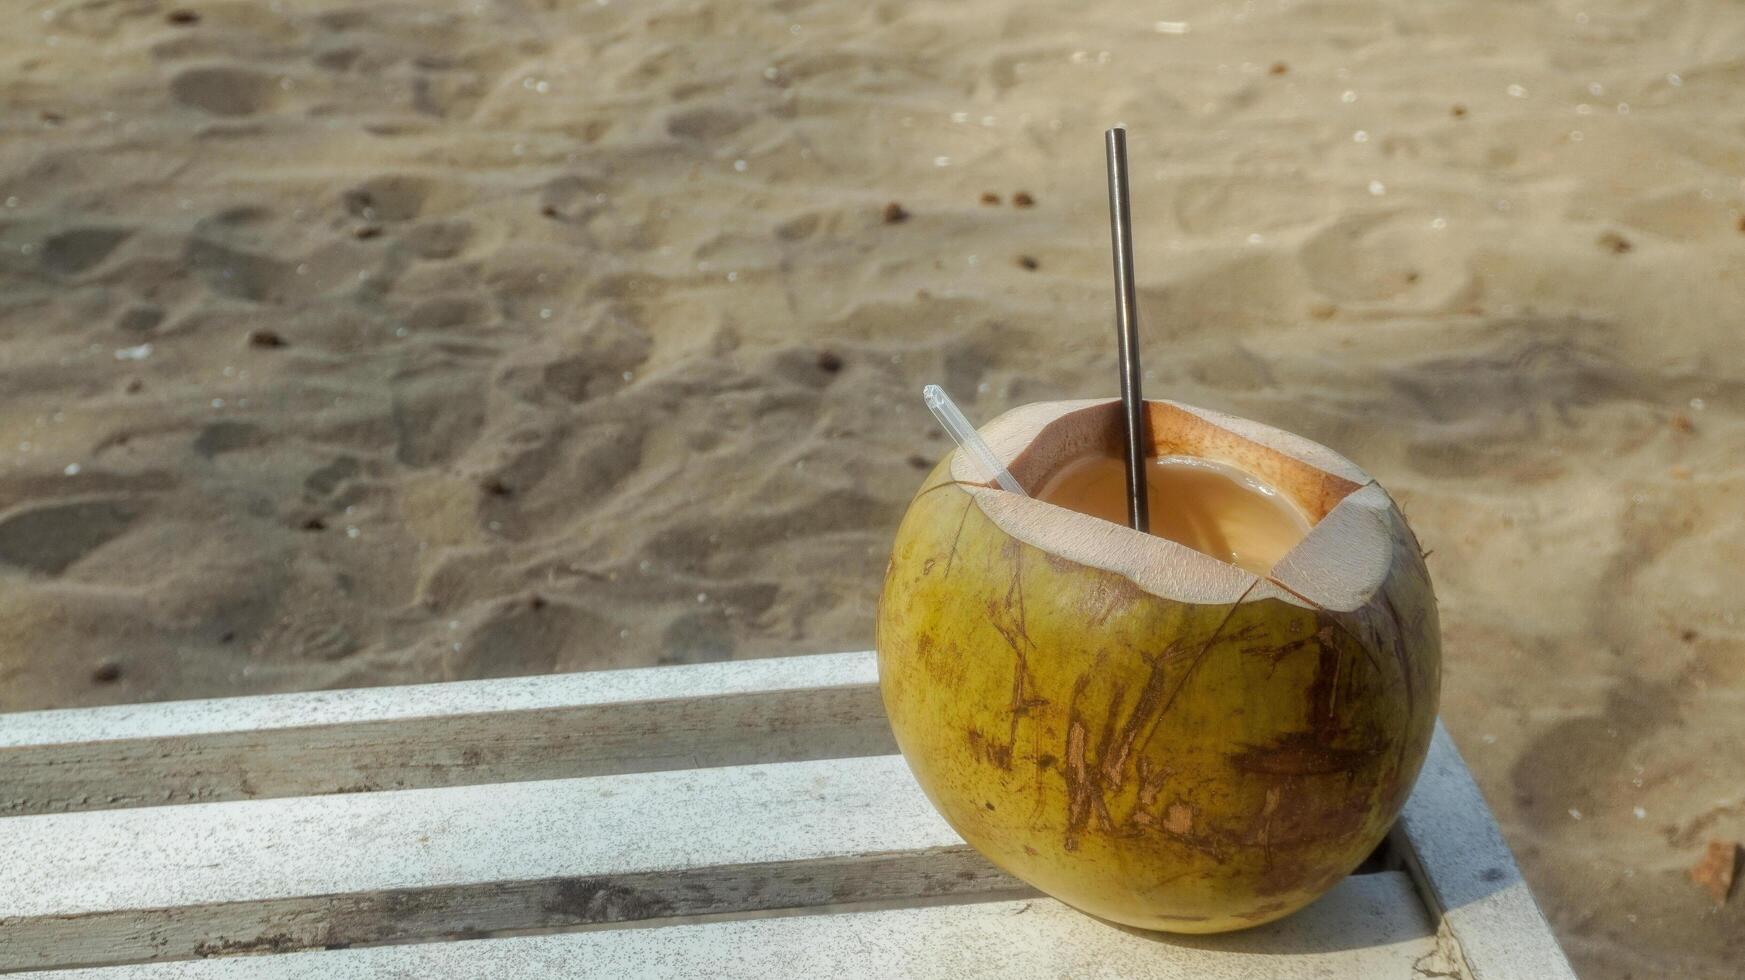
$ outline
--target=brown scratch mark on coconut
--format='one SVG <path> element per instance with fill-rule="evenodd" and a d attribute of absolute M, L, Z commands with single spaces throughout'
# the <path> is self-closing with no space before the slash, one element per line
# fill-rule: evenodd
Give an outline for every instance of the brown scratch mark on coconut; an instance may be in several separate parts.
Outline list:
<path fill-rule="evenodd" d="M 1278 786 L 1268 787 L 1261 816 L 1261 829 L 1259 835 L 1259 843 L 1262 848 L 1264 865 L 1270 869 L 1273 862 L 1271 849 L 1275 816 L 1279 808 L 1282 797 L 1282 789 Z"/>
<path fill-rule="evenodd" d="M 1351 773 L 1371 764 L 1381 752 L 1375 747 L 1341 748 L 1328 744 L 1316 730 L 1282 733 L 1269 743 L 1246 746 L 1242 751 L 1229 756 L 1230 765 L 1239 770 L 1250 773 L 1295 777 Z"/>
<path fill-rule="evenodd" d="M 1351 639 L 1369 661 L 1380 677 L 1383 673 L 1379 663 L 1369 645 L 1359 637 L 1337 617 L 1321 604 L 1297 591 L 1275 578 L 1267 576 L 1265 580 L 1303 602 L 1314 610 L 1328 616 L 1327 622 Z M 1324 626 L 1318 635 L 1325 634 L 1328 628 Z"/>
<path fill-rule="evenodd" d="M 1246 656 L 1265 656 L 1274 667 L 1288 656 L 1314 647 L 1318 641 L 1314 636 L 1279 644 L 1264 643 L 1241 648 L 1241 653 Z"/>
<path fill-rule="evenodd" d="M 1415 680 L 1410 662 L 1406 656 L 1404 627 L 1399 614 L 1385 585 L 1378 591 L 1377 598 L 1384 607 L 1394 627 L 1392 636 L 1383 638 L 1383 644 L 1396 662 L 1400 672 L 1406 698 L 1408 718 L 1416 717 Z"/>
<path fill-rule="evenodd" d="M 1426 621 L 1431 613 L 1432 606 L 1418 602 L 1411 607 L 1411 613 L 1404 627 L 1405 631 L 1402 635 L 1402 641 L 1409 641 L 1416 645 L 1427 637 Z M 1430 588 L 1427 577 L 1422 577 L 1421 589 L 1427 592 Z M 1392 589 L 1384 587 L 1384 592 L 1391 594 Z"/>
<path fill-rule="evenodd" d="M 1009 707 L 1014 725 L 1017 718 L 1022 712 L 1026 700 L 1023 696 L 1027 665 L 1027 655 L 1021 635 L 1009 625 L 1001 622 L 999 617 L 1000 603 L 990 602 L 989 607 L 990 624 L 1002 638 L 1015 655 L 1015 663 L 1012 693 Z"/>
<path fill-rule="evenodd" d="M 1326 709 L 1326 717 L 1330 728 L 1338 715 L 1340 686 L 1344 659 L 1336 648 L 1329 648 L 1333 662 L 1333 677 L 1329 685 L 1328 701 Z M 1328 655 L 1324 651 L 1323 658 Z"/>
<path fill-rule="evenodd" d="M 958 553 L 958 546 L 970 511 L 974 504 L 973 498 L 965 499 L 965 505 L 949 548 L 945 569 L 941 578 L 948 578 Z"/>
<path fill-rule="evenodd" d="M 1090 805 L 1090 813 L 1098 830 L 1107 831 L 1114 829 L 1114 824 L 1108 811 L 1105 790 L 1107 783 L 1106 771 L 1101 765 L 1089 769 L 1086 775 Z M 1099 735 L 1095 751 L 1097 760 L 1108 760 L 1112 753 L 1112 744 L 1116 735 L 1115 719 L 1119 716 L 1125 701 L 1126 685 L 1117 685 L 1112 692 L 1109 711 Z"/>
<path fill-rule="evenodd" d="M 1300 893 L 1305 890 L 1305 875 L 1311 865 L 1305 863 L 1300 856 L 1287 853 L 1275 860 L 1271 851 L 1253 884 L 1255 895 L 1269 897 L 1284 894 Z"/>
<path fill-rule="evenodd" d="M 1326 612 L 1326 608 L 1316 601 L 1304 595 L 1277 578 L 1267 575 L 1264 580 L 1301 601 L 1315 610 Z"/>
<path fill-rule="evenodd" d="M 1024 639 L 1026 646 L 1033 646 L 1027 631 L 1027 619 L 1022 575 L 1023 569 L 1023 558 L 1026 550 L 1023 545 L 1015 540 L 1011 540 L 1007 544 L 1011 566 L 1011 577 L 1008 584 L 1006 603 L 1009 611 L 1015 610 L 1017 616 L 1016 625 L 1016 633 Z"/>
<path fill-rule="evenodd" d="M 1104 787 L 1118 790 L 1122 784 L 1126 761 L 1136 744 L 1142 747 L 1148 744 L 1161 725 L 1161 721 L 1229 623 L 1238 608 L 1257 584 L 1258 580 L 1244 590 L 1191 659 L 1167 697 L 1161 696 L 1167 677 L 1162 668 L 1180 658 L 1181 649 L 1174 645 L 1153 659 L 1151 673 L 1117 739 L 1114 722 L 1124 698 L 1123 690 L 1116 693 L 1097 757 L 1104 762 L 1095 773 L 1087 773 L 1082 789 L 1087 811 L 1093 806 L 1100 815 L 1102 824 L 1114 827 L 1108 816 Z M 1208 854 L 1220 855 L 1222 851 L 1211 842 L 1195 838 L 1187 842 Z M 1079 811 L 1072 806 L 1069 779 L 1069 835 L 1075 830 L 1071 817 Z M 1088 678 L 1081 678 L 1080 688 L 1074 692 L 1075 719 L 1077 695 Z M 1081 821 L 1076 829 L 1082 830 L 1085 824 Z"/>
<path fill-rule="evenodd" d="M 1067 823 L 1064 834 L 1064 848 L 1069 851 L 1077 850 L 1080 835 L 1092 826 L 1099 831 L 1112 832 L 1115 827 L 1099 785 L 1100 772 L 1090 764 L 1088 727 L 1078 707 L 1079 701 L 1090 682 L 1091 674 L 1086 673 L 1076 681 L 1069 709 L 1069 722 L 1066 737 L 1064 775 L 1067 785 Z M 1104 730 L 1097 753 L 1098 759 L 1106 756 L 1113 729 L 1109 726 Z M 1118 703 L 1124 699 L 1124 693 L 1117 689 L 1113 699 Z"/>
<path fill-rule="evenodd" d="M 1387 676 L 1370 645 L 1357 635 L 1338 618 L 1330 615 L 1326 622 L 1333 628 L 1344 634 L 1368 660 L 1377 677 L 1383 678 Z M 1327 629 L 1325 626 L 1321 632 L 1325 633 Z"/>
<path fill-rule="evenodd" d="M 1009 769 L 1011 764 L 1011 752 L 1008 746 L 1001 745 L 989 739 L 978 729 L 972 727 L 965 730 L 965 735 L 970 748 L 972 758 L 977 758 L 1003 769 Z"/>
<path fill-rule="evenodd" d="M 1275 842 L 1297 848 L 1331 843 L 1346 844 L 1356 835 L 1362 833 L 1372 818 L 1371 800 L 1376 794 L 1378 783 L 1372 780 L 1365 782 L 1361 790 L 1333 796 L 1334 802 L 1317 805 L 1293 816 L 1290 833 L 1284 836 L 1275 836 Z M 1285 786 L 1291 786 L 1294 782 L 1287 781 Z"/>
<path fill-rule="evenodd" d="M 967 481 L 951 480 L 945 480 L 926 487 L 915 496 L 917 500 L 940 490 L 956 487 L 963 488 L 963 487 L 979 489 L 994 489 L 991 483 L 984 484 Z"/>
<path fill-rule="evenodd" d="M 1248 921 L 1255 922 L 1272 917 L 1288 907 L 1288 903 L 1280 901 L 1267 903 L 1242 913 L 1237 913 L 1235 917 Z"/>
<path fill-rule="evenodd" d="M 1165 828 L 1168 838 L 1174 844 L 1186 847 L 1219 863 L 1226 861 L 1231 853 L 1229 842 L 1221 839 L 1221 835 L 1213 833 L 1197 833 L 1191 832 L 1171 833 Z"/>
<path fill-rule="evenodd" d="M 1258 579 L 1243 592 L 1192 657 L 1166 698 L 1163 692 L 1169 678 L 1164 668 L 1182 657 L 1180 647 L 1173 645 L 1151 660 L 1151 671 L 1132 708 L 1123 718 L 1126 690 L 1120 687 L 1115 688 L 1094 756 L 1101 763 L 1093 767 L 1089 760 L 1089 729 L 1078 706 L 1091 678 L 1087 673 L 1076 681 L 1070 705 L 1063 774 L 1067 783 L 1067 815 L 1064 848 L 1076 851 L 1080 835 L 1095 822 L 1096 829 L 1112 833 L 1117 827 L 1108 810 L 1106 790 L 1118 791 L 1124 782 L 1127 762 L 1136 746 L 1147 745 L 1161 725 L 1161 721 L 1230 622 L 1238 608 L 1258 583 Z M 1195 848 L 1216 856 L 1223 853 L 1215 842 L 1195 837 L 1182 839 Z M 1142 819 L 1129 814 L 1123 828 L 1146 827 L 1152 819 L 1148 812 Z"/>
<path fill-rule="evenodd" d="M 1337 686 L 1343 657 L 1337 647 L 1324 642 L 1319 642 L 1316 669 L 1307 692 L 1309 725 L 1323 740 L 1336 735 L 1339 727 L 1337 716 Z"/>
<path fill-rule="evenodd" d="M 1087 759 L 1088 730 L 1076 701 L 1088 682 L 1089 674 L 1081 678 L 1075 692 L 1068 737 L 1069 831 L 1075 834 L 1094 822 L 1098 829 L 1112 832 L 1118 828 L 1108 809 L 1108 795 L 1124 786 L 1134 746 L 1151 734 L 1160 719 L 1163 695 L 1168 679 L 1166 665 L 1175 658 L 1177 648 L 1173 646 L 1163 654 L 1150 659 L 1151 671 L 1131 708 L 1127 709 L 1126 688 L 1118 685 L 1111 694 L 1109 709 L 1095 749 L 1096 766 L 1092 766 Z M 1141 783 L 1139 806 L 1129 813 L 1119 829 L 1146 828 L 1156 819 L 1146 808 L 1151 807 L 1171 771 L 1154 771 L 1149 760 L 1140 755 L 1132 766 Z M 1078 752 L 1079 769 L 1072 769 L 1070 765 L 1073 749 Z"/>
<path fill-rule="evenodd" d="M 1164 667 L 1177 647 L 1173 645 L 1162 655 L 1152 660 L 1150 673 L 1131 712 L 1120 727 L 1120 732 L 1107 753 L 1102 755 L 1101 782 L 1111 790 L 1118 791 L 1123 783 L 1127 761 L 1143 727 L 1153 726 L 1157 720 L 1167 678 Z M 1110 729 L 1113 728 L 1114 712 L 1112 708 Z M 1113 709 L 1118 709 L 1120 703 L 1117 699 Z"/>
<path fill-rule="evenodd" d="M 1111 833 L 1116 829 L 1116 825 L 1108 809 L 1106 800 L 1100 792 L 1092 792 L 1091 799 L 1092 815 L 1096 829 L 1105 833 Z"/>
<path fill-rule="evenodd" d="M 1114 834 L 1119 830 L 1123 829 L 1114 819 L 1108 807 L 1108 802 L 1101 792 L 1094 792 L 1091 798 L 1095 829 L 1106 834 Z"/>
<path fill-rule="evenodd" d="M 1225 641 L 1236 644 L 1245 643 L 1261 640 L 1267 636 L 1267 627 L 1256 621 L 1224 635 Z"/>
<path fill-rule="evenodd" d="M 1084 722 L 1075 705 L 1070 714 L 1064 752 L 1065 763 L 1063 770 L 1067 786 L 1068 808 L 1064 847 L 1068 852 L 1077 850 L 1079 836 L 1088 821 L 1090 788 L 1085 756 L 1087 736 Z M 1081 678 L 1079 685 L 1081 691 L 1087 678 Z"/>
<path fill-rule="evenodd" d="M 1173 768 L 1166 767 L 1153 770 L 1148 759 L 1142 756 L 1139 761 L 1139 768 L 1140 785 L 1138 797 L 1139 807 L 1147 811 L 1156 804 L 1159 794 L 1174 772 Z"/>
<path fill-rule="evenodd" d="M 1017 541 L 1008 541 L 1004 548 L 1011 565 L 1011 576 L 1006 594 L 1001 602 L 988 602 L 989 622 L 1014 652 L 1014 671 L 1009 713 L 1009 728 L 1005 756 L 1008 763 L 1001 768 L 1009 768 L 1010 757 L 1016 748 L 1020 720 L 1035 708 L 1046 706 L 1049 702 L 1043 698 L 1027 696 L 1028 678 L 1028 654 L 1035 646 L 1028 634 L 1023 582 L 1023 559 L 1026 549 Z"/>
<path fill-rule="evenodd" d="M 1205 643 L 1194 656 L 1162 706 L 1159 714 L 1166 714 L 1199 666 L 1241 604 L 1259 583 L 1257 578 L 1243 592 L 1231 606 Z"/>

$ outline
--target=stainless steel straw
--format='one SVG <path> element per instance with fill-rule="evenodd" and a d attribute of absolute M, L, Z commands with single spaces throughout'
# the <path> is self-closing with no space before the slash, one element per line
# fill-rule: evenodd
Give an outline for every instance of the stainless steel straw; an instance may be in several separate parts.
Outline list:
<path fill-rule="evenodd" d="M 1136 296 L 1131 232 L 1126 134 L 1124 128 L 1117 127 L 1106 130 L 1106 141 L 1112 249 L 1115 275 L 1120 387 L 1124 417 L 1129 525 L 1140 532 L 1149 532 L 1147 485 L 1145 469 L 1146 419 L 1141 387 L 1140 356 L 1138 348 Z"/>

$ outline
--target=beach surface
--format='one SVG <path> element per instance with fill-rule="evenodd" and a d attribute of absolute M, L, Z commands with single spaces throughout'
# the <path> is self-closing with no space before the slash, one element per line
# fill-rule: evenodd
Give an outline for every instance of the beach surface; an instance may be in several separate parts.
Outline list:
<path fill-rule="evenodd" d="M 1718 907 L 1685 876 L 1711 838 L 1745 838 L 1745 360 L 1745 7 L 1719 0 L 1502 2 L 842 3 L 627 0 L 384 3 L 112 1 L 14 4 L 0 46 L 0 711 L 866 649 L 893 528 L 925 470 L 947 449 L 918 392 L 940 382 L 977 421 L 1033 400 L 1115 393 L 1102 129 L 1129 126 L 1147 392 L 1300 431 L 1352 458 L 1387 485 L 1429 551 L 1445 635 L 1443 714 L 1579 972 L 1592 978 L 1734 977 L 1745 958 L 1745 895 Z"/>

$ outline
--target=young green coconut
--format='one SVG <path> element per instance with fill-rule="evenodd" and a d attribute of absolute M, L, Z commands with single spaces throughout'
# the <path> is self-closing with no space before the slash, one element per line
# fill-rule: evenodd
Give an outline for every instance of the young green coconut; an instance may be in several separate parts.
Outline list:
<path fill-rule="evenodd" d="M 1324 447 L 1265 425 L 1169 402 L 1146 401 L 1150 456 L 1185 455 L 1227 464 L 1271 486 L 1307 519 L 1309 531 L 1262 577 L 1167 539 L 992 487 L 965 452 L 953 452 L 927 477 L 898 530 L 879 608 L 877 638 L 881 691 L 898 743 L 924 791 L 962 837 L 1004 870 L 1088 913 L 1140 928 L 1199 933 L 1245 928 L 1281 917 L 1311 902 L 1357 866 L 1379 844 L 1406 798 L 1427 751 L 1437 709 L 1440 657 L 1436 604 L 1418 543 L 1385 491 L 1357 467 Z M 1120 455 L 1124 430 L 1117 401 L 1035 403 L 1006 413 L 980 431 L 1019 484 L 1033 492 L 1065 464 L 1092 454 Z"/>

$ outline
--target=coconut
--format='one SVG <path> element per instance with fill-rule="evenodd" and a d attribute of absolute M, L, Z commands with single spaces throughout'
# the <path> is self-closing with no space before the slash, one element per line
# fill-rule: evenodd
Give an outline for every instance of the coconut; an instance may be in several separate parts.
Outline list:
<path fill-rule="evenodd" d="M 1146 402 L 1151 456 L 1184 455 L 1225 463 L 1271 486 L 1307 517 L 1308 532 L 1263 576 L 1165 539 L 990 486 L 961 451 L 941 461 L 915 496 L 897 534 L 878 611 L 877 638 L 881 692 L 897 740 L 921 787 L 954 828 L 993 863 L 1050 895 L 1093 915 L 1141 928 L 1194 933 L 1246 928 L 1287 915 L 1326 891 L 1376 849 L 1405 800 L 1427 751 L 1437 710 L 1440 658 L 1436 604 L 1419 545 L 1386 491 L 1355 465 L 1320 445 L 1262 424 L 1166 401 Z M 1065 464 L 1090 454 L 1120 455 L 1122 435 L 1119 401 L 1034 403 L 1011 411 L 980 430 L 996 454 L 1032 493 Z"/>

